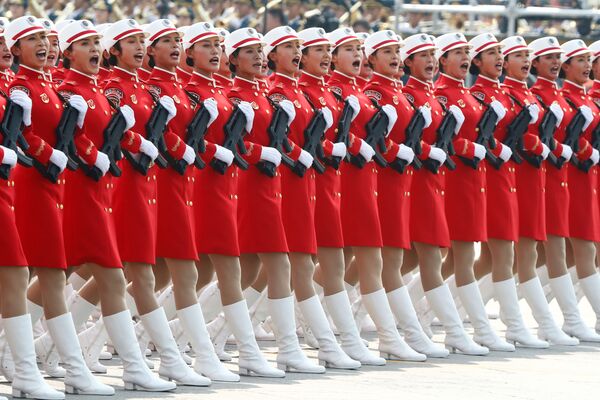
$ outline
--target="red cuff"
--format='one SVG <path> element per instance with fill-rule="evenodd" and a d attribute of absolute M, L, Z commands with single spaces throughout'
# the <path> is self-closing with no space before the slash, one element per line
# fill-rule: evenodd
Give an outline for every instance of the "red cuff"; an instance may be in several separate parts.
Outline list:
<path fill-rule="evenodd" d="M 245 141 L 244 143 L 247 150 L 246 154 L 242 156 L 248 163 L 253 165 L 257 164 L 260 160 L 260 158 L 262 151 L 262 146 L 253 142 Z"/>
<path fill-rule="evenodd" d="M 124 133 L 123 138 L 120 143 L 122 149 L 126 150 L 132 153 L 139 153 L 142 141 L 142 137 L 137 133 L 129 130 Z"/>
<path fill-rule="evenodd" d="M 429 158 L 432 146 L 429 144 L 423 141 L 421 141 L 421 148 L 422 150 L 420 155 L 418 155 L 418 158 L 421 160 L 425 160 Z"/>
<path fill-rule="evenodd" d="M 88 165 L 94 165 L 97 158 L 98 150 L 94 143 L 83 133 L 78 134 L 74 140 L 78 156 L 84 160 Z"/>
<path fill-rule="evenodd" d="M 205 148 L 206 148 L 205 152 L 200 154 L 200 158 L 205 162 L 203 163 L 210 163 L 214 157 L 216 153 L 217 147 L 215 143 L 209 142 L 205 140 Z"/>
<path fill-rule="evenodd" d="M 537 156 L 541 155 L 543 151 L 543 147 L 541 142 L 538 136 L 528 133 L 523 136 L 523 147 L 525 151 L 530 152 Z"/>
<path fill-rule="evenodd" d="M 326 139 L 322 142 L 322 144 L 323 148 L 325 157 L 331 157 L 332 155 L 333 148 L 333 144 L 330 140 Z"/>
<path fill-rule="evenodd" d="M 54 149 L 40 137 L 34 134 L 31 126 L 24 128 L 23 135 L 29 145 L 27 153 L 29 155 L 41 163 L 47 165 Z"/>
<path fill-rule="evenodd" d="M 361 139 L 351 133 L 349 133 L 349 144 L 348 151 L 351 155 L 355 156 L 358 155 L 361 147 L 362 143 Z"/>
<path fill-rule="evenodd" d="M 182 159 L 185 152 L 186 147 L 184 141 L 180 137 L 173 133 L 169 131 L 164 133 L 165 144 L 167 148 L 167 152 L 174 158 L 178 160 Z"/>
<path fill-rule="evenodd" d="M 299 158 L 302 151 L 302 148 L 294 143 L 295 142 L 290 141 L 291 147 L 292 145 L 292 150 L 286 154 L 294 161 L 298 161 Z"/>
<path fill-rule="evenodd" d="M 556 146 L 553 152 L 552 152 L 556 157 L 560 157 L 562 155 L 563 151 L 563 144 L 562 144 L 554 139 L 555 145 Z"/>
<path fill-rule="evenodd" d="M 390 163 L 394 161 L 398 154 L 399 149 L 399 145 L 391 140 L 387 139 L 386 141 L 386 145 L 387 151 L 383 155 L 387 162 Z"/>
<path fill-rule="evenodd" d="M 577 154 L 577 158 L 583 161 L 590 159 L 593 152 L 593 148 L 587 140 L 583 138 L 579 138 L 579 151 Z"/>
<path fill-rule="evenodd" d="M 475 147 L 472 141 L 460 137 L 453 140 L 453 145 L 457 156 L 458 155 L 470 159 L 472 159 L 476 156 L 474 155 L 475 151 Z"/>

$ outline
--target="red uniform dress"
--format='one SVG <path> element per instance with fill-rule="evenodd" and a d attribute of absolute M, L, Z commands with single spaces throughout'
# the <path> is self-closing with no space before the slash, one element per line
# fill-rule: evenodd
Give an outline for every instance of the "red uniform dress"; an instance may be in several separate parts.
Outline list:
<path fill-rule="evenodd" d="M 517 191 L 519 206 L 519 237 L 525 237 L 540 241 L 546 241 L 546 218 L 545 195 L 545 174 L 546 166 L 544 162 L 539 169 L 524 160 L 516 168 Z M 539 125 L 543 118 L 543 107 L 538 103 L 537 99 L 527 87 L 526 83 L 515 80 L 507 77 L 502 87 L 521 104 L 515 104 L 515 113 L 517 114 L 522 110 L 521 106 L 526 106 L 532 104 L 537 104 L 540 110 L 538 119 L 535 124 L 531 124 L 523 139 L 524 148 L 531 151 L 537 155 L 541 155 L 542 147 L 539 137 Z"/>
<path fill-rule="evenodd" d="M 510 160 L 497 169 L 490 165 L 486 165 L 487 201 L 487 218 L 488 238 L 511 241 L 517 241 L 519 236 L 519 213 L 516 183 L 516 171 L 514 162 Z M 501 88 L 499 82 L 488 78 L 480 74 L 471 90 L 471 94 L 488 104 L 495 100 L 500 102 L 506 109 L 506 115 L 498 124 L 494 133 L 496 141 L 503 142 L 506 138 L 507 128 L 516 115 L 514 103 L 505 90 Z M 501 146 L 497 145 L 493 152 L 497 157 L 500 153 Z"/>
<path fill-rule="evenodd" d="M 176 68 L 176 73 L 179 80 L 182 84 L 182 85 L 186 86 L 189 82 L 192 77 L 192 73 L 188 72 L 183 69 L 179 67 Z"/>
<path fill-rule="evenodd" d="M 139 68 L 137 71 L 138 77 L 142 82 L 147 82 L 151 75 L 151 71 L 149 71 L 143 68 Z"/>
<path fill-rule="evenodd" d="M 158 169 L 158 218 L 157 257 L 187 260 L 198 260 L 198 253 L 195 238 L 193 201 L 196 170 L 194 166 L 188 166 L 182 176 L 174 168 Z M 188 125 L 195 115 L 191 101 L 183 88 L 183 84 L 177 80 L 177 75 L 155 66 L 147 83 L 157 97 L 169 96 L 173 99 L 177 109 L 177 116 L 170 122 L 167 130 L 178 136 L 182 139 L 169 148 L 170 153 L 180 153 L 178 158 L 182 158 L 185 148 L 183 141 L 186 137 Z"/>
<path fill-rule="evenodd" d="M 223 88 L 225 94 L 227 94 L 229 91 L 233 86 L 233 79 L 227 77 L 216 73 L 212 75 L 217 85 Z"/>
<path fill-rule="evenodd" d="M 569 229 L 570 237 L 596 242 L 600 241 L 600 216 L 598 194 L 598 166 L 592 167 L 587 173 L 572 165 L 568 167 L 568 183 L 570 194 L 569 221 Z M 580 139 L 577 157 L 581 160 L 588 160 L 593 152 L 590 144 L 591 134 L 600 121 L 600 115 L 591 96 L 586 93 L 584 88 L 569 81 L 565 80 L 561 93 L 578 107 L 585 105 L 591 108 L 595 119 L 589 126 Z"/>
<path fill-rule="evenodd" d="M 26 266 L 27 262 L 19 236 L 16 223 L 15 208 L 15 192 L 14 169 L 7 180 L 0 179 L 0 222 L 3 232 L 0 236 L 0 266 Z M 12 79 L 5 71 L 0 72 L 0 107 L 2 110 L 0 118 L 4 118 L 4 112 L 7 102 L 6 98 L 8 91 L 9 84 Z M 4 152 L 0 148 L 0 161 L 4 156 Z"/>
<path fill-rule="evenodd" d="M 372 161 L 365 164 L 363 168 L 359 168 L 350 163 L 343 163 L 341 169 L 342 175 L 342 194 L 341 209 L 344 245 L 351 246 L 379 247 L 383 246 L 378 207 L 377 169 L 376 164 Z M 353 95 L 358 98 L 361 108 L 360 112 L 352 123 L 350 130 L 355 137 L 353 143 L 366 137 L 366 125 L 376 113 L 377 110 L 370 100 L 363 92 L 354 79 L 335 70 L 328 83 L 333 91 L 343 98 Z"/>
<path fill-rule="evenodd" d="M 67 184 L 65 196 L 65 241 L 69 266 L 77 266 L 86 263 L 94 263 L 104 267 L 121 268 L 122 264 L 117 243 L 117 237 L 114 216 L 114 196 L 115 180 L 109 172 L 97 182 L 85 174 L 82 169 L 67 173 Z M 75 143 L 79 157 L 89 165 L 94 165 L 99 150 L 104 142 L 104 132 L 114 112 L 104 94 L 103 88 L 99 87 L 96 79 L 70 68 L 59 88 L 59 93 L 67 100 L 74 95 L 80 95 L 87 101 L 88 109 L 83 128 L 76 131 Z M 131 152 L 138 152 L 141 142 L 140 136 L 131 131 L 126 131 L 120 147 Z"/>
<path fill-rule="evenodd" d="M 402 174 L 391 168 L 382 168 L 378 166 L 378 205 L 383 242 L 383 246 L 388 246 L 407 249 L 411 248 L 410 241 L 410 195 L 412 179 L 414 172 L 410 165 Z M 406 141 L 405 131 L 415 111 L 411 104 L 402 93 L 401 86 L 396 81 L 374 72 L 372 80 L 364 87 L 364 92 L 367 96 L 376 101 L 382 106 L 387 104 L 392 105 L 397 109 L 398 119 L 389 137 L 392 141 L 388 142 L 386 158 L 390 163 L 394 160 L 398 151 L 398 144 Z"/>
<path fill-rule="evenodd" d="M 65 75 L 65 70 L 63 66 L 63 61 L 59 60 L 58 64 L 55 69 L 54 67 L 52 70 L 52 82 L 56 85 L 60 85 L 64 79 Z"/>
<path fill-rule="evenodd" d="M 194 202 L 196 238 L 196 245 L 200 254 L 219 254 L 233 256 L 239 256 L 240 252 L 238 239 L 237 216 L 237 207 L 238 199 L 237 184 L 238 170 L 236 166 L 230 166 L 223 176 L 208 165 L 206 168 L 197 172 L 194 197 Z M 201 100 L 212 98 L 216 100 L 219 112 L 217 119 L 209 126 L 205 137 L 209 142 L 222 144 L 225 138 L 224 127 L 229 120 L 233 112 L 233 107 L 226 95 L 223 88 L 217 85 L 215 81 L 195 72 L 185 89 Z M 202 156 L 208 164 L 211 160 L 205 159 L 206 153 Z"/>
<path fill-rule="evenodd" d="M 119 253 L 123 262 L 155 264 L 157 225 L 157 180 L 156 166 L 150 168 L 145 176 L 134 169 L 129 161 L 124 159 L 120 164 L 122 175 L 115 183 L 113 207 Z M 127 105 L 131 107 L 135 113 L 136 123 L 131 130 L 145 136 L 146 130 L 145 126 L 152 112 L 154 105 L 154 100 L 146 86 L 140 82 L 136 75 L 119 68 L 115 67 L 105 86 L 105 96 L 117 107 Z"/>
<path fill-rule="evenodd" d="M 294 252 L 316 254 L 317 246 L 315 227 L 315 205 L 316 201 L 315 172 L 313 168 L 308 169 L 303 177 L 300 177 L 288 168 L 282 168 L 282 215 L 289 251 Z M 275 103 L 285 100 L 291 101 L 295 105 L 296 116 L 289 128 L 288 135 L 289 139 L 299 146 L 304 146 L 304 131 L 314 115 L 313 108 L 300 89 L 297 80 L 274 72 L 268 97 Z"/>
<path fill-rule="evenodd" d="M 344 248 L 341 215 L 341 172 L 328 165 L 324 174 L 316 174 L 315 191 L 316 200 L 315 209 L 315 226 L 317 245 L 323 247 Z M 328 107 L 332 112 L 334 124 L 325 134 L 323 145 L 326 156 L 331 156 L 332 144 L 336 137 L 338 120 L 341 115 L 342 105 L 335 97 L 323 78 L 319 78 L 305 72 L 300 77 L 299 84 L 304 93 L 315 107 Z"/>
<path fill-rule="evenodd" d="M 595 79 L 591 88 L 588 93 L 598 108 L 599 110 L 600 108 L 600 81 L 596 80 Z M 598 179 L 598 188 L 600 191 L 600 179 Z M 599 208 L 600 206 L 600 196 L 598 196 L 599 202 Z"/>
<path fill-rule="evenodd" d="M 276 176 L 272 178 L 262 173 L 255 166 L 251 165 L 247 171 L 240 171 L 239 182 L 238 222 L 240 249 L 240 253 L 258 253 L 289 252 L 282 217 L 282 202 L 281 167 L 279 167 Z M 259 162 L 262 146 L 268 146 L 270 142 L 267 130 L 271 122 L 273 111 L 265 92 L 261 90 L 258 82 L 236 77 L 228 96 L 234 102 L 246 101 L 250 103 L 255 111 L 255 115 L 252 130 L 246 137 L 248 141 L 246 145 L 248 152 L 245 158 L 253 165 Z M 300 147 L 293 146 L 292 157 L 295 161 L 300 156 Z"/>
<path fill-rule="evenodd" d="M 36 169 L 18 166 L 11 174 L 15 196 L 16 223 L 23 248 L 29 265 L 33 267 L 66 268 L 65 241 L 63 222 L 65 207 L 64 201 L 65 185 L 65 175 L 60 175 L 56 185 L 43 177 Z M 56 131 L 62 112 L 61 102 L 51 83 L 46 80 L 44 73 L 21 65 L 17 74 L 8 91 L 22 90 L 32 99 L 32 125 L 24 129 L 23 134 L 29 145 L 28 155 L 47 166 L 56 141 Z"/>
<path fill-rule="evenodd" d="M 485 159 L 480 162 L 476 170 L 459 160 L 459 156 L 473 160 L 475 148 L 473 143 L 479 134 L 477 126 L 484 112 L 483 107 L 464 85 L 461 81 L 442 73 L 436 83 L 434 93 L 440 103 L 447 107 L 454 105 L 460 108 L 465 118 L 464 122 L 460 130 L 453 140 L 453 144 L 456 154 L 452 158 L 456 164 L 456 169 L 447 175 L 445 200 L 446 216 L 451 240 L 472 242 L 487 241 L 487 216 L 486 183 L 485 179 L 486 169 Z"/>
<path fill-rule="evenodd" d="M 562 237 L 569 237 L 569 208 L 570 198 L 568 184 L 568 172 L 569 166 L 567 162 L 560 170 L 547 161 L 546 166 L 546 188 L 545 192 L 546 208 L 546 224 L 547 234 Z M 565 139 L 566 135 L 566 129 L 570 120 L 575 112 L 560 93 L 555 82 L 539 77 L 531 90 L 542 104 L 548 107 L 554 102 L 558 103 L 563 110 L 565 115 L 561 124 L 555 131 L 554 136 L 557 142 L 556 148 L 553 152 L 558 158 L 562 153 L 562 143 Z"/>
<path fill-rule="evenodd" d="M 424 167 L 416 171 L 412 180 L 410 217 L 410 237 L 412 242 L 424 243 L 436 246 L 445 247 L 450 247 L 450 238 L 445 210 L 445 179 L 446 171 L 443 166 L 436 175 Z M 437 130 L 443 119 L 444 115 L 443 109 L 434 96 L 433 90 L 429 84 L 411 76 L 403 90 L 406 97 L 416 108 L 425 105 L 431 108 L 432 124 L 423 131 L 422 141 L 430 145 L 435 143 L 437 135 Z M 427 158 L 429 154 L 425 151 L 419 156 L 422 160 Z"/>

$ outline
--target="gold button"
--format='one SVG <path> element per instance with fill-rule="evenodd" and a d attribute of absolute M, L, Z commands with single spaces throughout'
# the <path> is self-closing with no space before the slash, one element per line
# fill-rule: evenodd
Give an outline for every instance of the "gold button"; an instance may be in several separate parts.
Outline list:
<path fill-rule="evenodd" d="M 237 195 L 232 196 L 235 197 L 233 198 L 237 200 L 238 198 L 238 196 Z"/>
<path fill-rule="evenodd" d="M 148 203 L 149 205 L 153 203 L 152 202 L 151 199 L 148 199 Z"/>
<path fill-rule="evenodd" d="M 374 195 L 377 196 L 378 196 L 378 192 L 376 191 L 374 191 Z"/>
<path fill-rule="evenodd" d="M 10 206 L 12 212 L 13 210 L 14 212 L 15 208 L 14 206 Z"/>
<path fill-rule="evenodd" d="M 111 213 L 113 212 L 112 208 L 108 208 L 108 212 Z"/>
<path fill-rule="evenodd" d="M 443 196 L 445 195 L 445 191 L 443 189 L 441 192 L 442 197 Z"/>
<path fill-rule="evenodd" d="M 192 206 L 193 206 L 193 201 L 189 201 L 189 205 Z"/>
<path fill-rule="evenodd" d="M 95 93 L 98 91 L 94 88 L 92 88 L 92 91 Z"/>
<path fill-rule="evenodd" d="M 152 199 L 152 203 L 155 204 L 157 203 L 157 200 L 156 199 Z"/>
<path fill-rule="evenodd" d="M 480 192 L 483 193 L 485 192 L 485 188 L 480 188 Z"/>

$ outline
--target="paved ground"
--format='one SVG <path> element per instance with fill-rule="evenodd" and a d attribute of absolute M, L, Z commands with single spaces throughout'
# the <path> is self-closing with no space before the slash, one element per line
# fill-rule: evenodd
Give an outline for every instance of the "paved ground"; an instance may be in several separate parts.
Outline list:
<path fill-rule="evenodd" d="M 330 370 L 324 375 L 310 376 L 299 374 L 290 374 L 283 380 L 274 379 L 242 378 L 242 382 L 235 384 L 214 384 L 209 388 L 192 389 L 183 387 L 172 393 L 158 395 L 139 392 L 127 392 L 122 389 L 122 382 L 119 378 L 121 369 L 117 360 L 108 361 L 109 373 L 99 379 L 118 388 L 115 400 L 135 398 L 182 400 L 191 399 L 279 399 L 312 399 L 342 400 L 357 399 L 365 400 L 406 399 L 414 400 L 425 399 L 560 399 L 597 399 L 600 392 L 600 345 L 586 345 L 572 348 L 556 347 L 541 351 L 520 349 L 515 353 L 494 353 L 485 357 L 471 357 L 452 354 L 448 359 L 428 361 L 424 363 L 391 362 L 385 367 L 365 367 L 357 372 L 345 372 Z M 596 319 L 585 299 L 580 306 L 586 320 L 591 325 Z M 275 356 L 273 342 L 265 342 L 260 344 L 269 359 L 274 360 Z M 0 384 L 0 394 L 10 394 L 10 387 L 6 384 Z M 524 308 L 529 326 L 535 326 L 528 309 Z M 503 325 L 497 320 L 493 320 L 493 326 L 501 332 Z M 372 349 L 377 345 L 373 334 L 368 334 Z M 63 387 L 62 382 L 52 380 L 52 385 L 59 389 Z M 438 331 L 433 339 L 439 342 L 444 338 Z M 316 351 L 307 350 L 309 356 L 316 359 Z M 492 303 L 487 310 L 493 313 L 496 309 L 496 305 Z M 555 314 L 560 315 L 554 301 L 552 307 Z M 238 368 L 235 364 L 230 364 L 232 371 Z"/>

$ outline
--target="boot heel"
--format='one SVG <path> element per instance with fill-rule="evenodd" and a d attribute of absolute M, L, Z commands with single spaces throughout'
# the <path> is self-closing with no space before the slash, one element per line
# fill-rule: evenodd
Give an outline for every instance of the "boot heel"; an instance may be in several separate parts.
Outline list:
<path fill-rule="evenodd" d="M 330 364 L 325 360 L 323 360 L 319 359 L 318 361 L 319 365 L 324 366 L 322 367 L 329 368 L 330 366 Z"/>
<path fill-rule="evenodd" d="M 386 360 L 392 360 L 392 357 L 390 353 L 384 352 L 380 352 L 380 357 Z"/>
<path fill-rule="evenodd" d="M 285 364 L 279 363 L 277 363 L 277 368 L 284 371 L 285 372 L 290 372 L 290 368 Z"/>
<path fill-rule="evenodd" d="M 138 388 L 136 384 L 132 382 L 124 382 L 124 389 L 130 391 L 134 391 L 138 390 Z"/>
<path fill-rule="evenodd" d="M 239 367 L 239 369 L 238 374 L 242 376 L 252 376 L 252 374 L 250 370 L 246 368 Z"/>
<path fill-rule="evenodd" d="M 453 346 L 449 345 L 445 345 L 445 347 L 451 354 L 455 354 L 457 353 L 457 349 Z"/>
<path fill-rule="evenodd" d="M 163 379 L 164 380 L 169 381 L 169 382 L 174 380 L 174 379 L 165 375 L 163 375 L 159 374 L 159 378 Z"/>
<path fill-rule="evenodd" d="M 14 389 L 13 387 L 12 393 L 12 397 L 15 398 L 26 398 L 26 393 L 18 389 Z"/>

